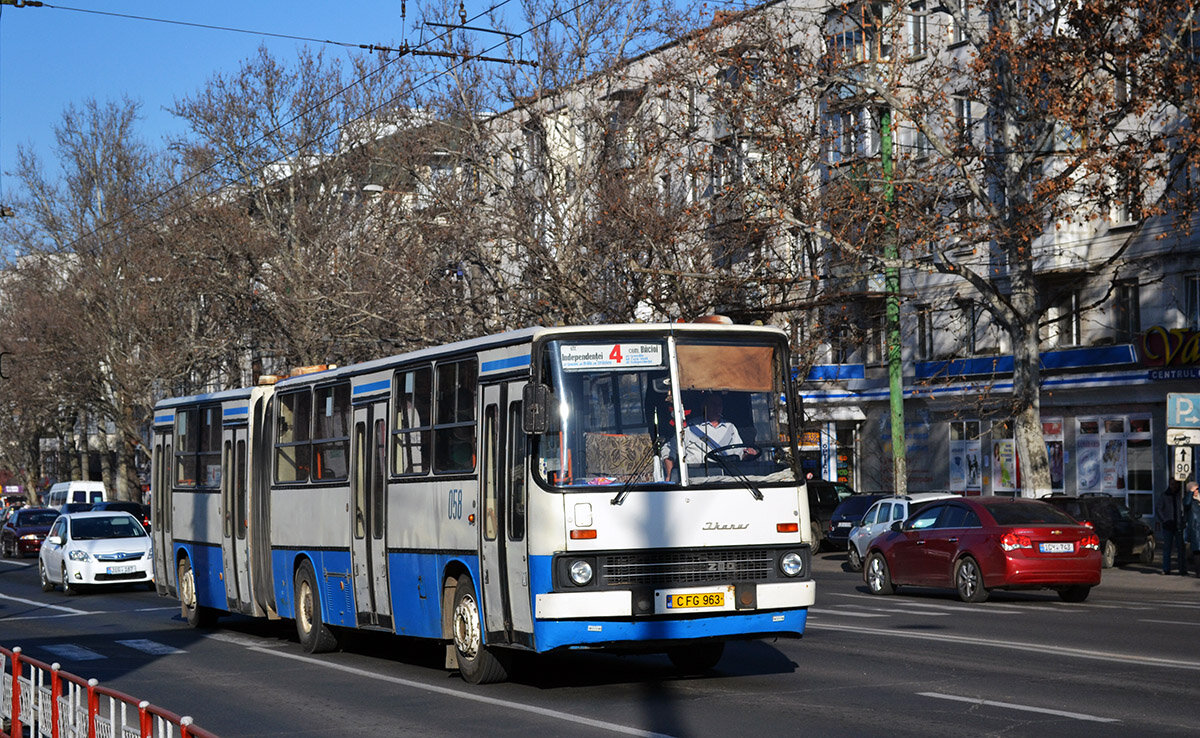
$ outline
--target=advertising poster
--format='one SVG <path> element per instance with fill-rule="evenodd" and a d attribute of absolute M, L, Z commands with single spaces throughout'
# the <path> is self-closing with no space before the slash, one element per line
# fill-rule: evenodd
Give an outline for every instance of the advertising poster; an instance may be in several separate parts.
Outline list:
<path fill-rule="evenodd" d="M 993 480 L 993 492 L 1012 492 L 1018 488 L 1019 482 L 1015 444 L 1014 439 L 1001 439 L 993 441 L 993 457 L 995 461 L 995 468 Z"/>
<path fill-rule="evenodd" d="M 1100 491 L 1102 478 L 1101 449 L 1101 444 L 1099 436 L 1079 436 L 1076 443 L 1077 471 L 1077 485 L 1079 493 Z"/>

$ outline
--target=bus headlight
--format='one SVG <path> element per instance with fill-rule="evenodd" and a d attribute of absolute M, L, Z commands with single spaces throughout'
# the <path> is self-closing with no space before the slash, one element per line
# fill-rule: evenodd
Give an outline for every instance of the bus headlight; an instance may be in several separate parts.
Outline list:
<path fill-rule="evenodd" d="M 780 562 L 780 568 L 783 574 L 788 577 L 796 577 L 803 573 L 804 569 L 804 561 L 802 556 L 796 552 L 788 552 L 781 557 Z"/>
<path fill-rule="evenodd" d="M 593 575 L 593 568 L 591 564 L 584 560 L 576 560 L 571 563 L 569 567 L 569 575 L 572 581 L 578 586 L 583 586 L 591 582 Z"/>

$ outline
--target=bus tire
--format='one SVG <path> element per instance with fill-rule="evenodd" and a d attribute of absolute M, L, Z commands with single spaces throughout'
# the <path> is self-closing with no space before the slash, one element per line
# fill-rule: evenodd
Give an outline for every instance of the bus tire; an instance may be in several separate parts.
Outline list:
<path fill-rule="evenodd" d="M 332 651 L 337 648 L 337 639 L 330 627 L 323 622 L 319 592 L 311 563 L 306 560 L 300 564 L 295 576 L 295 620 L 300 643 L 307 653 L 320 653 Z"/>
<path fill-rule="evenodd" d="M 455 590 L 452 618 L 452 631 L 459 671 L 464 681 L 473 684 L 482 684 L 503 681 L 508 677 L 507 659 L 502 659 L 484 645 L 480 610 L 473 583 L 469 576 L 463 575 L 458 579 Z"/>
<path fill-rule="evenodd" d="M 667 654 L 673 665 L 682 673 L 686 675 L 701 674 L 714 668 L 722 657 L 725 645 L 723 641 L 706 641 L 673 647 Z"/>
<path fill-rule="evenodd" d="M 209 608 L 198 605 L 197 593 L 194 574 L 189 558 L 185 556 L 179 560 L 177 583 L 181 609 L 181 617 L 193 628 L 202 628 L 211 627 L 215 622 L 215 613 Z"/>

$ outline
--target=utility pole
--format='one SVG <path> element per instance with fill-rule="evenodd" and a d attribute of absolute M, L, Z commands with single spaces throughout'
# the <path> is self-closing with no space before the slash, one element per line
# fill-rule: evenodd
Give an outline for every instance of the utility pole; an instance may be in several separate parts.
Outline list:
<path fill-rule="evenodd" d="M 900 495 L 907 494 L 906 438 L 905 434 L 900 319 L 899 232 L 892 224 L 885 229 L 884 257 L 885 261 L 885 328 L 889 386 L 891 437 L 893 456 L 894 494 Z M 892 117 L 890 110 L 884 110 L 881 116 L 881 157 L 884 181 L 884 198 L 887 217 L 892 218 L 892 206 L 895 200 Z"/>

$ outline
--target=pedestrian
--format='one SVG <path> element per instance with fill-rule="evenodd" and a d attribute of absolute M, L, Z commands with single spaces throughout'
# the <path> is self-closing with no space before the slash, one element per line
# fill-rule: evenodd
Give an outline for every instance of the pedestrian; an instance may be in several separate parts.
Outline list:
<path fill-rule="evenodd" d="M 1186 528 L 1186 537 L 1190 544 L 1190 550 L 1193 569 L 1200 578 L 1200 484 L 1195 481 L 1189 481 L 1186 486 L 1183 498 L 1184 517 Z"/>
<path fill-rule="evenodd" d="M 1187 561 L 1185 557 L 1184 537 L 1186 533 L 1182 492 L 1179 481 L 1173 479 L 1160 495 L 1156 505 L 1155 516 L 1160 528 L 1163 551 L 1162 574 L 1171 574 L 1171 563 L 1173 552 L 1178 554 L 1180 574 L 1187 575 Z"/>

